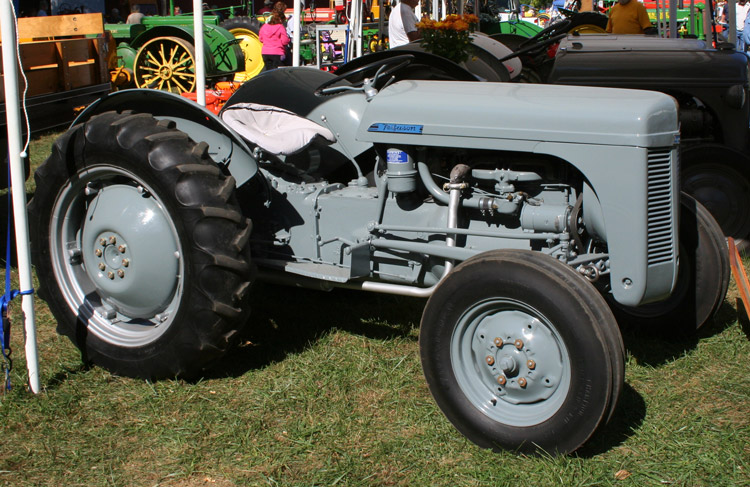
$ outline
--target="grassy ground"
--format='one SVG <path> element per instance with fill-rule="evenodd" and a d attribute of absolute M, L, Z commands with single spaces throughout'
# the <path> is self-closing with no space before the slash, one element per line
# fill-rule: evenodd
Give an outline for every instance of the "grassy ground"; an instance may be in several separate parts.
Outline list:
<path fill-rule="evenodd" d="M 417 329 L 424 301 L 346 291 L 324 293 L 262 285 L 255 290 L 251 323 L 240 347 L 223 360 L 200 382 L 162 381 L 155 383 L 117 377 L 99 368 L 85 368 L 72 344 L 55 334 L 55 324 L 43 301 L 36 300 L 42 392 L 36 396 L 26 392 L 20 303 L 13 302 L 14 389 L 0 398 L 0 485 L 130 486 L 333 485 L 442 485 L 447 486 L 512 485 L 733 486 L 750 485 L 750 341 L 737 320 L 735 287 L 714 321 L 692 338 L 666 339 L 638 330 L 623 330 L 627 351 L 627 383 L 613 422 L 578 454 L 564 458 L 536 458 L 481 450 L 462 438 L 443 417 L 429 395 L 418 361 Z"/>

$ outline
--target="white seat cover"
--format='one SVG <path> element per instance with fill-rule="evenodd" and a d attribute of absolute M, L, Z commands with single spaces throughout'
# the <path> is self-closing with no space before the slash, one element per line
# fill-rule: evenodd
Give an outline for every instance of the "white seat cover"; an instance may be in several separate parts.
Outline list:
<path fill-rule="evenodd" d="M 312 121 L 297 115 L 287 110 L 272 106 L 250 103 L 238 103 L 224 110 L 221 114 L 221 118 L 233 129 L 249 142 L 258 146 L 267 152 L 278 155 L 289 155 L 301 151 L 311 143 L 315 137 L 319 136 L 331 143 L 336 141 L 334 134 L 328 129 Z"/>

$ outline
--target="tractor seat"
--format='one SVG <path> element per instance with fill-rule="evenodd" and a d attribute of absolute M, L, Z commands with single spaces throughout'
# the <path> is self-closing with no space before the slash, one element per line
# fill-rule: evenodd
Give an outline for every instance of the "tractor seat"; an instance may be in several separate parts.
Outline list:
<path fill-rule="evenodd" d="M 223 121 L 249 142 L 269 153 L 281 156 L 294 154 L 303 150 L 317 138 L 333 143 L 336 139 L 333 133 L 328 129 L 308 119 L 299 116 L 287 110 L 272 106 L 250 103 L 238 103 L 227 108 L 220 114 Z"/>

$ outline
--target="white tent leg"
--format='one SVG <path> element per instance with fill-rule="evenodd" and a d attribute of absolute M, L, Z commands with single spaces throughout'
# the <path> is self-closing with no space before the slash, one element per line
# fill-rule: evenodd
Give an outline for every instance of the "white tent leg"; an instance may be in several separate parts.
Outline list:
<path fill-rule="evenodd" d="M 33 288 L 29 247 L 29 235 L 26 208 L 26 199 L 24 169 L 21 155 L 22 147 L 22 130 L 19 99 L 16 26 L 10 0 L 2 0 L 0 10 L 0 28 L 2 32 L 2 47 L 9 157 L 13 207 L 14 213 L 17 257 L 20 290 L 25 291 Z M 36 394 L 40 391 L 33 294 L 22 295 L 22 308 L 24 316 L 25 334 L 25 349 L 30 391 Z"/>
<path fill-rule="evenodd" d="M 206 84 L 205 65 L 204 39 L 203 32 L 203 21 L 202 0 L 193 0 L 194 24 L 193 22 L 194 32 L 195 64 L 196 85 L 197 103 L 202 106 L 206 107 L 206 97 L 205 88 Z"/>

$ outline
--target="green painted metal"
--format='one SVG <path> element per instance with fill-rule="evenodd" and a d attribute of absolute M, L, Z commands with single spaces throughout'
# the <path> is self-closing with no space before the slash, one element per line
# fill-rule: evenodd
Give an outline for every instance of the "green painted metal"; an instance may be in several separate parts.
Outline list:
<path fill-rule="evenodd" d="M 691 25 L 691 10 L 688 8 L 677 8 L 677 24 L 678 36 L 683 37 L 689 35 L 693 35 L 700 39 L 705 39 L 703 11 L 703 5 L 696 5 L 692 17 L 693 21 Z M 660 19 L 668 25 L 669 21 L 670 12 L 668 8 L 660 10 Z M 657 13 L 655 9 L 647 9 L 648 14 L 652 24 L 657 25 Z"/>
<path fill-rule="evenodd" d="M 106 24 L 104 28 L 110 32 L 118 43 L 117 53 L 118 59 L 118 67 L 123 67 L 133 71 L 135 67 L 136 54 L 145 44 L 154 39 L 171 37 L 183 39 L 193 46 L 195 35 L 192 16 L 153 16 L 145 17 L 143 23 L 138 25 L 116 24 Z M 232 34 L 219 26 L 219 18 L 215 16 L 205 16 L 203 25 L 204 51 L 206 62 L 206 77 L 212 78 L 229 76 L 244 68 L 244 56 Z"/>
<path fill-rule="evenodd" d="M 482 23 L 481 27 L 481 31 L 489 35 L 496 34 L 514 34 L 526 37 L 531 37 L 544 29 L 533 23 L 521 20 L 511 20 L 489 23 Z"/>

